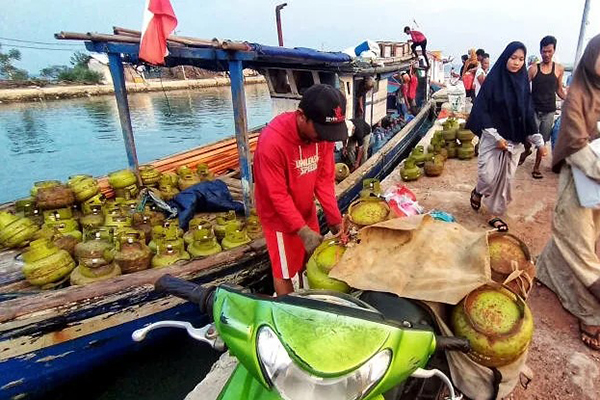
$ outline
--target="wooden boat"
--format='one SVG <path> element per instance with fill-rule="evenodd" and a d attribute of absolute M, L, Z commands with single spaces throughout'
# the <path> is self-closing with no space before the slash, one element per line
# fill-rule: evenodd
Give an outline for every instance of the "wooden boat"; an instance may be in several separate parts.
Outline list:
<path fill-rule="evenodd" d="M 0 313 L 0 399 L 34 397 L 86 371 L 138 346 L 131 339 L 131 332 L 149 323 L 166 319 L 185 320 L 197 324 L 204 323 L 205 316 L 199 314 L 196 307 L 176 298 L 163 296 L 153 290 L 153 283 L 161 276 L 167 273 L 202 284 L 217 284 L 225 282 L 255 288 L 269 286 L 271 279 L 265 243 L 263 239 L 258 239 L 249 244 L 205 258 L 156 270 L 141 271 L 85 286 L 76 286 L 50 291 L 37 291 L 22 280 L 15 280 L 21 267 L 14 259 L 16 251 L 0 253 Z M 345 210 L 362 188 L 362 180 L 368 178 L 382 178 L 389 174 L 427 127 L 432 103 L 426 103 L 419 115 L 409 123 L 363 165 L 335 188 L 341 210 Z M 214 172 L 218 173 L 238 199 L 244 199 L 244 155 L 240 148 L 239 140 L 230 139 L 162 159 L 151 164 L 163 172 L 172 170 L 181 165 L 208 162 Z M 277 93 L 273 98 L 276 107 L 281 107 L 280 99 L 294 109 L 299 98 L 298 88 L 292 83 L 290 93 Z M 253 64 L 270 78 L 270 66 L 293 77 L 292 66 L 273 59 L 270 65 L 263 59 L 260 65 Z M 379 100 L 374 92 L 368 107 L 370 118 L 377 118 Z M 249 153 L 254 147 L 259 133 L 250 133 L 245 144 Z M 313 67 L 312 77 L 319 77 L 319 70 L 313 65 L 295 63 L 304 72 Z M 349 72 L 347 76 L 339 76 L 345 86 L 353 84 L 356 73 Z M 103 191 L 110 197 L 110 188 L 103 183 Z M 272 80 L 268 79 L 270 89 L 276 93 Z M 241 166 L 242 173 L 228 172 Z M 163 336 L 159 334 L 152 337 L 156 340 Z M 189 63 L 189 57 L 179 61 Z M 406 61 L 397 68 L 408 66 Z M 377 75 L 384 81 L 386 75 Z"/>

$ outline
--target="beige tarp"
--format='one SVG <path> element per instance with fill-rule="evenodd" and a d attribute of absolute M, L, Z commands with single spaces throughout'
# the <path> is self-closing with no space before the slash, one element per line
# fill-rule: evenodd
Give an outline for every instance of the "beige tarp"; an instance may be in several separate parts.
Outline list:
<path fill-rule="evenodd" d="M 406 298 L 451 304 L 456 304 L 471 291 L 486 283 L 491 281 L 486 232 L 470 232 L 459 224 L 437 221 L 427 214 L 412 217 L 392 219 L 363 229 L 359 233 L 360 243 L 347 249 L 342 259 L 332 270 L 329 275 L 345 282 L 356 289 L 390 292 Z"/>

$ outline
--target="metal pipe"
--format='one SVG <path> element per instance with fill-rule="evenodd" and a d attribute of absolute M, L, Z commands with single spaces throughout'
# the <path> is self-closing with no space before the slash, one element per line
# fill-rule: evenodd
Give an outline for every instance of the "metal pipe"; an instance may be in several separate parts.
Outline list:
<path fill-rule="evenodd" d="M 586 0 L 585 2 L 580 29 L 580 33 L 579 35 L 575 58 L 573 68 L 573 72 L 577 66 L 583 50 L 583 45 L 588 17 L 591 0 Z"/>
<path fill-rule="evenodd" d="M 122 132 L 129 166 L 135 173 L 138 179 L 138 183 L 142 184 L 139 173 L 139 167 L 131 121 L 127 97 L 127 92 L 125 83 L 124 70 L 120 53 L 108 53 L 109 63 L 109 67 L 111 74 L 114 87 Z"/>
<path fill-rule="evenodd" d="M 287 6 L 287 3 L 283 3 L 278 5 L 277 5 L 275 9 L 276 15 L 276 21 L 278 37 L 278 42 L 279 46 L 283 47 L 284 46 L 283 41 L 282 29 L 281 22 L 281 18 L 280 13 L 282 9 L 286 6 Z"/>
<path fill-rule="evenodd" d="M 246 216 L 249 216 L 253 205 L 253 181 L 251 165 L 251 157 L 248 136 L 246 106 L 244 85 L 243 66 L 242 61 L 236 60 L 229 60 L 229 67 L 235 128 L 236 138 L 241 176 L 241 182 Z"/>

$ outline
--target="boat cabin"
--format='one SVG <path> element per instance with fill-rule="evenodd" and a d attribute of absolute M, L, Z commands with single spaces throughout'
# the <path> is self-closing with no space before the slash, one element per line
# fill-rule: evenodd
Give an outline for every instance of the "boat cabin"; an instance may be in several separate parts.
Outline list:
<path fill-rule="evenodd" d="M 356 107 L 359 95 L 357 90 L 361 81 L 365 80 L 368 75 L 364 76 L 347 73 L 338 73 L 311 69 L 269 68 L 259 71 L 266 79 L 272 101 L 272 115 L 277 116 L 283 112 L 296 109 L 305 90 L 315 84 L 327 84 L 340 89 L 347 99 L 346 114 L 347 119 L 358 117 Z M 388 76 L 379 74 L 372 77 L 375 83 L 374 88 L 366 94 L 365 109 L 365 119 L 372 127 L 386 115 L 386 103 L 388 92 Z"/>

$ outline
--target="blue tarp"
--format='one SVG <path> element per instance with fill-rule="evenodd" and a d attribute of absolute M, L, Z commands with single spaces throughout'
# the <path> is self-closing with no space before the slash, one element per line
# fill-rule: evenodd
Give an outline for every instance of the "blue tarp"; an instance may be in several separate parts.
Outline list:
<path fill-rule="evenodd" d="M 312 62 L 343 63 L 352 61 L 352 57 L 345 53 L 339 52 L 324 52 L 309 48 L 304 48 L 300 47 L 296 48 L 288 48 L 282 47 L 261 45 L 256 43 L 251 43 L 250 45 L 252 49 L 262 56 L 281 57 L 310 63 Z"/>

